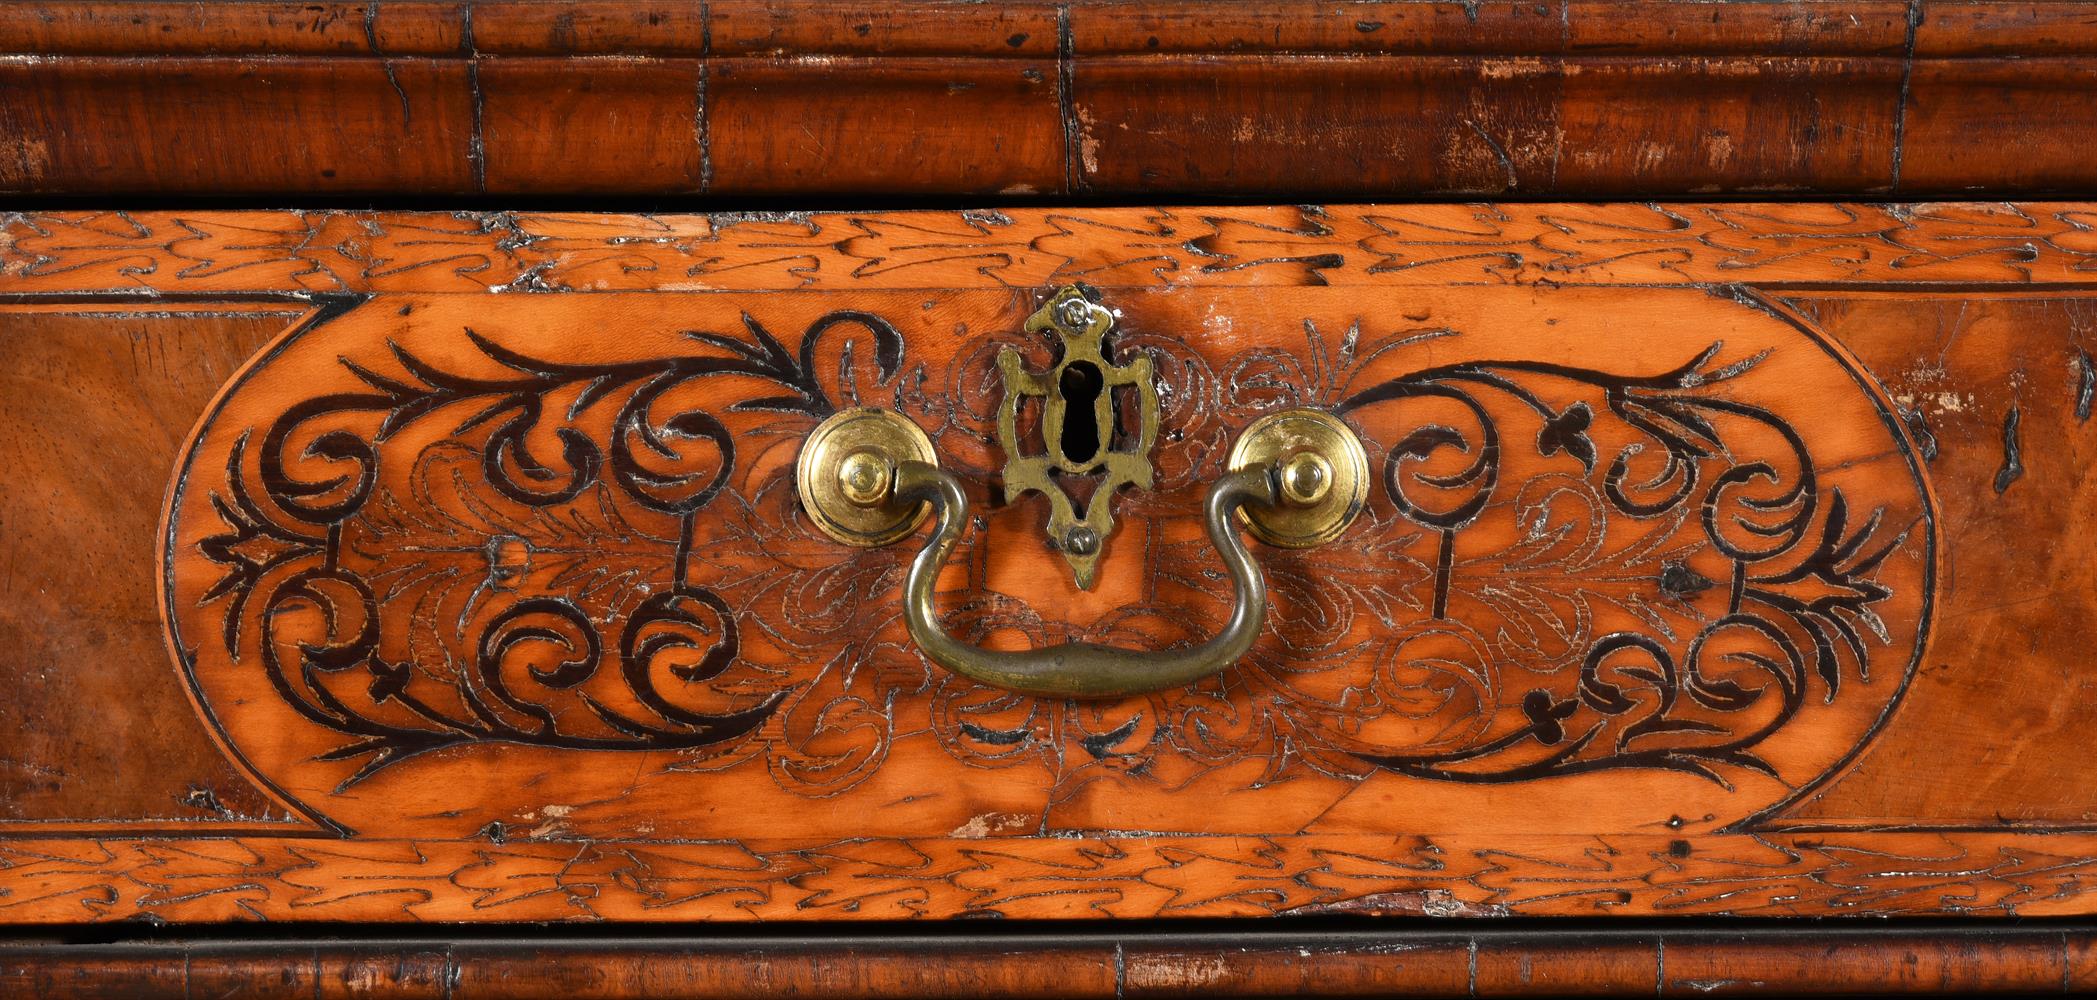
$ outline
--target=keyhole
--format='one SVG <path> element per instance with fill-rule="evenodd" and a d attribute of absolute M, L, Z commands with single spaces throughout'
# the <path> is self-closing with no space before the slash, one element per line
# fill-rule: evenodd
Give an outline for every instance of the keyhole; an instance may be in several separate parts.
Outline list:
<path fill-rule="evenodd" d="M 1100 436 L 1095 410 L 1095 402 L 1104 388 L 1103 376 L 1098 367 L 1088 361 L 1078 361 L 1067 366 L 1059 378 L 1058 387 L 1065 406 L 1059 446 L 1066 460 L 1079 464 L 1090 462 L 1100 448 Z"/>

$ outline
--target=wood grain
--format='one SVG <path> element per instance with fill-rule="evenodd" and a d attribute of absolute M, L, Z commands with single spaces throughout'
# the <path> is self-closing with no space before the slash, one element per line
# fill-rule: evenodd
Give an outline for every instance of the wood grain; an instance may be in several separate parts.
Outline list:
<path fill-rule="evenodd" d="M 983 212 L 676 214 L 353 212 L 22 212 L 0 217 L 0 287 L 11 293 L 276 293 L 725 291 L 953 288 L 1028 289 L 1077 280 L 1098 287 L 1746 284 L 1761 288 L 1879 282 L 1911 288 L 2074 284 L 2097 276 L 2097 211 L 2082 203 L 1768 204 L 1658 204 L 1647 205 L 1467 205 L 1029 209 Z"/>
<path fill-rule="evenodd" d="M 1961 0 L 1708 4 L 1642 2 L 875 2 L 475 0 L 212 4 L 94 1 L 0 4 L 0 188 L 24 204 L 0 216 L 0 329 L 11 335 L 0 509 L 0 993 L 61 996 L 753 996 L 778 992 L 958 996 L 2078 993 L 2097 985 L 2089 731 L 2085 637 L 2097 622 L 2083 549 L 2097 208 L 2081 203 L 1914 203 L 1919 198 L 2079 197 L 2097 186 L 2085 152 L 2095 31 L 2077 4 Z M 1392 328 L 1444 322 L 1526 359 L 1573 332 L 1574 358 L 1620 376 L 1700 337 L 1712 341 L 1716 398 L 1769 406 L 1810 445 L 1786 473 L 1823 469 L 1855 506 L 1841 528 L 1909 519 L 1890 566 L 1839 580 L 1891 590 L 1785 724 L 1708 779 L 1652 766 L 1709 752 L 1678 732 L 1655 759 L 1596 753 L 1594 774 L 1529 774 L 1537 759 L 1422 763 L 1303 738 L 1367 714 L 1224 687 L 1229 712 L 1053 710 L 969 691 L 932 710 L 892 628 L 849 682 L 897 696 L 786 719 L 714 751 L 531 747 L 531 714 L 496 707 L 527 740 L 472 741 L 404 758 L 346 785 L 316 726 L 248 676 L 190 692 L 157 641 L 152 512 L 190 426 L 228 409 L 256 430 L 357 361 L 413 394 L 421 383 L 389 343 L 491 378 L 511 373 L 432 329 L 478 325 L 538 360 L 707 354 L 661 339 L 678 328 L 816 342 L 814 301 L 898 318 L 921 406 L 988 391 L 958 360 L 1058 284 L 1089 282 L 1166 356 L 1210 365 L 1242 348 L 1313 372 Z M 990 503 L 943 600 L 980 621 L 992 645 L 1079 634 L 1162 576 L 1182 581 L 1123 641 L 1175 638 L 1221 607 L 1186 542 L 1184 496 L 1132 521 L 1102 593 L 1066 593 L 1031 569 L 1040 538 Z M 1313 560 L 1264 557 L 1286 591 L 1266 660 L 1287 672 L 1329 631 L 1331 569 L 1411 599 L 1347 634 L 1385 635 L 1407 615 L 1482 621 L 1524 578 L 1454 560 L 1453 589 L 1401 578 L 1388 565 L 1434 564 L 1432 534 Z M 744 563 L 711 545 L 672 574 L 737 596 L 722 616 L 680 619 L 713 638 L 737 622 L 763 676 L 706 692 L 708 711 L 752 703 L 877 623 L 882 568 L 757 604 L 717 577 Z M 1102 202 L 1130 208 L 738 214 L 46 211 L 69 204 L 574 204 L 578 195 L 636 205 Z M 1543 426 L 1506 435 L 1493 465 L 1521 483 L 1626 440 L 1604 406 L 1551 395 Z M 1457 712 L 1538 744 L 1612 715 L 1598 689 L 1543 680 Z M 562 542 L 525 532 L 488 535 L 483 583 L 576 597 L 589 587 L 542 574 Z M 398 637 L 342 692 L 400 710 L 386 673 L 478 651 Z M 1161 207 L 1217 200 L 1639 199 L 1624 205 Z M 597 560 L 654 567 L 663 531 L 574 525 Z M 1659 559 L 1627 586 L 1699 609 L 1712 566 Z M 1183 493 L 1214 443 L 1243 413 L 1181 411 Z M 994 455 L 967 416 L 930 419 L 988 499 Z M 271 336 L 309 348 L 213 404 L 210 392 Z M 516 938 L 347 924 L 627 923 Z M 878 352 L 820 352 L 824 401 L 879 365 Z M 1351 416 L 1397 468 L 1404 420 L 1369 408 Z M 1527 515 L 1496 509 L 1445 538 L 1519 538 Z M 570 416 L 527 428 L 511 455 L 556 456 Z M 335 633 L 310 603 L 282 616 L 287 648 Z M 1904 205 L 1728 205 L 1701 198 L 1902 198 Z M 478 518 L 503 508 L 463 488 L 420 509 Z M 295 473 L 342 468 L 311 435 L 285 449 Z M 736 423 L 745 488 L 779 474 Z M 1254 410 L 1316 382 L 1257 372 Z M 822 549 L 788 545 L 792 579 L 824 578 Z M 847 605 L 818 642 L 777 623 Z M 327 936 L 254 930 L 253 921 L 343 921 Z M 795 531 L 786 509 L 749 528 L 768 550 Z M 702 940 L 647 933 L 654 921 L 719 922 Z M 1259 932 L 1146 920 L 1260 919 Z M 1871 916 L 1781 927 L 1738 917 Z M 1723 462 L 1757 453 L 1726 426 Z M 1604 607 L 1597 631 L 1647 627 Z M 916 934 L 874 920 L 957 921 Z M 1509 773 L 1475 785 L 1433 768 Z"/>
<path fill-rule="evenodd" d="M 950 193 L 984 196 L 1013 196 L 1060 190 L 1063 173 L 1059 156 L 1063 135 L 1057 116 L 1055 65 L 1046 60 L 931 58 L 880 58 L 836 56 L 795 63 L 772 57 L 715 59 L 710 65 L 707 84 L 708 192 L 862 198 L 868 190 L 903 196 Z"/>
<path fill-rule="evenodd" d="M 194 757 L 216 733 L 254 788 L 215 783 L 231 817 L 75 805 L 154 792 L 124 772 L 75 776 L 35 812 L 71 826 L 10 825 L 0 846 L 0 920 L 18 924 L 104 920 L 678 920 L 1331 915 L 2081 915 L 2091 911 L 2089 785 L 2073 767 L 2089 723 L 2076 689 L 2084 608 L 2069 547 L 2096 369 L 2087 353 L 2090 205 L 2015 204 L 1327 206 L 737 216 L 318 212 L 16 213 L 0 228 L 0 322 L 43 331 L 66 309 L 172 331 L 184 310 L 234 310 L 289 328 L 211 408 L 201 398 L 224 362 L 96 436 L 51 433 L 51 415 L 24 415 L 54 445 L 38 482 L 108 463 L 91 443 L 133 427 L 165 438 L 211 409 L 173 509 L 182 659 L 204 655 L 229 617 L 200 591 L 269 544 L 226 541 L 237 479 L 280 520 L 354 490 L 353 440 L 372 448 L 389 505 L 343 520 L 337 570 L 462 565 L 477 572 L 440 613 L 387 614 L 378 659 L 271 687 L 253 630 L 283 629 L 280 657 L 333 644 L 315 592 L 275 617 L 243 613 L 242 654 L 198 668 L 200 717 L 166 693 L 138 693 Z M 1362 723 L 1337 744 L 1311 737 L 1368 710 L 1254 663 L 1193 723 L 1184 695 L 1125 708 L 1041 705 L 938 682 L 883 616 L 903 549 L 854 555 L 811 534 L 776 485 L 823 405 L 876 398 L 916 415 L 979 491 L 998 462 L 983 421 L 995 382 L 970 366 L 1058 282 L 1089 282 L 1172 388 L 1209 387 L 1167 407 L 1160 486 L 1125 523 L 1096 594 L 1071 590 L 1023 506 L 989 506 L 943 601 L 1035 611 L 996 643 L 1084 634 L 1159 579 L 1158 615 L 1121 641 L 1167 641 L 1222 607 L 1185 520 L 1222 440 L 1249 416 L 1294 399 L 1339 409 L 1372 439 L 1380 469 L 1421 424 L 1476 437 L 1463 411 L 1406 417 L 1361 395 L 1455 365 L 1545 361 L 1602 373 L 1548 385 L 1508 368 L 1549 410 L 1488 404 L 1507 481 L 1600 481 L 1630 438 L 1600 394 L 1573 429 L 1580 392 L 1704 359 L 1674 391 L 1767 410 L 1797 432 L 1805 460 L 1717 416 L 1710 463 L 1767 462 L 1781 480 L 1811 464 L 1823 486 L 1811 534 L 1845 548 L 1875 515 L 1890 554 L 1836 589 L 1877 586 L 1857 657 L 1838 639 L 1824 667 L 1803 653 L 1809 698 L 1750 751 L 1775 777 L 1731 757 L 1710 776 L 1671 768 L 1710 748 L 1676 731 L 1659 758 L 1565 757 L 1597 769 L 1568 777 L 1530 751 L 1614 718 L 1604 691 L 1511 684 L 1455 713 L 1521 739 L 1451 765 L 1391 753 L 1395 730 Z M 664 689 L 706 715 L 739 712 L 786 691 L 800 708 L 702 747 L 562 745 L 571 736 L 649 742 L 570 705 L 539 727 L 528 700 L 492 709 L 503 733 L 454 712 L 443 663 L 473 661 L 482 627 L 523 596 L 574 600 L 614 663 L 624 604 L 554 575 L 555 539 L 506 529 L 522 546 L 487 548 L 481 521 L 530 515 L 494 483 L 559 488 L 569 428 L 610 449 L 617 420 L 551 388 L 568 366 L 682 359 L 736 369 L 673 400 L 720 416 L 737 455 L 716 499 L 741 513 L 694 519 L 695 560 L 673 557 L 681 489 L 724 466 L 695 422 L 642 488 L 664 512 L 606 494 L 627 529 L 606 531 L 603 510 L 553 506 L 604 568 L 631 564 L 649 587 L 718 589 L 685 667 L 737 623 L 734 669 Z M 1280 592 L 1273 668 L 1338 633 L 1385 639 L 1435 614 L 1435 523 L 1399 511 L 1381 473 L 1371 526 L 1418 528 L 1301 562 L 1263 554 Z M 1611 518 L 1606 537 L 1658 540 L 1625 587 L 1707 609 L 1729 572 L 1696 554 L 1666 584 L 1670 529 Z M 550 422 L 468 421 L 479 387 L 544 369 Z M 1519 571 L 1476 572 L 1452 561 L 1446 615 L 1481 623 Z M 485 453 L 497 428 L 539 459 L 498 474 L 474 462 L 419 481 L 402 456 Z M 340 755 L 349 707 L 451 744 Z M 1317 596 L 1352 565 L 1395 602 L 1341 630 Z M 1467 559 L 1523 534 L 1516 503 L 1450 529 Z M 303 400 L 378 395 L 362 415 L 267 440 Z M 575 690 L 632 720 L 652 711 L 606 670 Z M 42 747 L 100 738 L 100 713 L 31 722 Z M 48 618 L 22 635 L 86 677 L 70 624 Z M 1296 971 L 1224 958 L 1217 982 L 1287 990 Z M 546 643 L 585 641 L 553 619 L 508 685 L 561 665 Z M 373 427 L 450 378 L 441 419 Z M 474 528 L 452 556 L 420 537 L 436 511 Z M 97 370 L 85 328 L 44 348 L 74 371 Z M 1582 614 L 1594 634 L 1651 628 L 1592 600 Z M 768 589 L 750 553 L 784 554 L 786 578 L 831 582 Z M 1607 661 L 1596 678 L 1643 693 L 1630 658 Z M 869 638 L 862 671 L 822 673 L 844 647 Z M 1637 950 L 1595 955 L 1596 976 L 1629 975 Z M 333 698 L 316 719 L 287 706 L 321 688 Z M 1946 980 L 1988 987 L 1994 972 L 1956 964 Z M 402 691 L 460 725 L 403 714 Z M 1667 980 L 1690 990 L 1729 978 L 1709 969 Z M 173 333 L 148 333 L 154 347 L 203 357 Z M 1686 663 L 1682 630 L 1654 642 Z M 1481 975 L 1519 976 L 1480 953 Z M 1209 960 L 1167 952 L 1160 970 Z"/>
<path fill-rule="evenodd" d="M 658 178 L 668 191 L 698 191 L 705 182 L 705 163 L 693 137 L 701 127 L 699 62 L 689 59 L 606 59 L 593 66 L 588 79 L 549 89 L 548 80 L 567 77 L 572 68 L 547 57 L 518 57 L 493 61 L 476 69 L 481 94 L 476 164 L 488 185 L 522 193 L 575 196 L 619 193 L 636 173 Z M 628 151 L 610 158 L 603 151 L 617 148 Z"/>
<path fill-rule="evenodd" d="M 1675 837 L 1666 835 L 1461 837 L 1333 835 L 1250 837 L 857 838 L 832 842 L 656 843 L 576 840 L 335 840 L 318 838 L 0 839 L 0 922 L 69 923 L 150 917 L 184 923 L 265 920 L 388 922 L 875 920 L 1011 917 L 1054 920 L 1355 915 L 1457 917 L 1546 916 L 1869 916 L 2060 917 L 2088 914 L 2097 841 L 2091 834 L 1951 833 Z"/>
<path fill-rule="evenodd" d="M 49 835 L 81 829 L 177 829 L 218 821 L 284 820 L 189 719 L 165 710 L 186 700 L 178 679 L 156 668 L 165 654 L 151 578 L 125 570 L 151 548 L 165 466 L 218 387 L 251 353 L 306 310 L 294 304 L 233 304 L 110 309 L 100 305 L 14 306 L 0 319 L 13 361 L 0 409 L 0 458 L 13 472 L 0 487 L 0 525 L 5 525 L 6 572 L 0 575 L 0 641 L 8 680 L 0 716 L 0 828 Z"/>
<path fill-rule="evenodd" d="M 1578 803 L 1583 830 L 1724 829 L 1778 807 L 1842 762 L 1900 698 L 1929 627 L 1935 536 L 1926 493 L 1890 403 L 1869 393 L 1837 352 L 1776 315 L 1696 289 L 1413 289 L 1394 296 L 1312 288 L 1118 294 L 1119 350 L 1143 352 L 1173 399 L 1160 424 L 1155 486 L 1122 499 L 1095 590 L 1041 570 L 1043 498 L 984 504 L 942 588 L 947 626 L 975 637 L 1162 647 L 1219 627 L 1229 599 L 1199 524 L 1199 501 L 1237 427 L 1278 407 L 1310 404 L 1345 416 L 1369 444 L 1376 490 L 1358 524 L 1331 550 L 1265 553 L 1271 627 L 1238 670 L 1186 690 L 1079 705 L 1006 695 L 927 668 L 898 621 L 905 545 L 858 552 L 822 538 L 796 507 L 789 457 L 823 415 L 856 403 L 892 405 L 931 434 L 946 467 L 992 497 L 996 350 L 1048 351 L 1016 333 L 1034 301 L 1003 293 L 863 292 L 849 299 L 783 291 L 749 303 L 708 295 L 394 296 L 300 328 L 230 384 L 175 475 L 165 556 L 171 642 L 221 736 L 293 809 L 368 836 L 466 836 L 491 824 L 584 837 L 749 838 L 788 822 L 811 835 L 925 836 L 975 826 L 1039 836 L 1092 829 L 1246 833 L 1380 831 L 1392 808 L 1451 813 L 1470 829 L 1527 829 L 1538 796 Z M 1519 807 L 1496 787 L 1557 776 Z M 1482 448 L 1486 481 L 1450 484 Z M 1217 800 L 1202 814 L 1177 804 L 1192 787 Z"/>
<path fill-rule="evenodd" d="M 997 936 L 924 933 L 736 934 L 724 929 L 698 937 L 626 931 L 618 939 L 574 934 L 497 941 L 398 935 L 376 940 L 283 937 L 261 944 L 169 935 L 112 944 L 0 944 L 0 987 L 69 998 L 196 996 L 239 998 L 284 995 L 464 1000 L 475 998 L 737 997 L 756 992 L 975 997 L 1269 996 L 1292 995 L 1433 997 L 1807 995 L 1845 989 L 2035 996 L 2069 993 L 2087 973 L 2092 934 L 2085 928 L 1998 927 L 1983 934 L 1935 934 L 1826 926 L 1732 934 L 1678 929 L 1623 933 L 1541 927 L 1413 930 L 1312 928 L 1264 932 L 1126 930 L 1115 934 L 1006 928 Z"/>
<path fill-rule="evenodd" d="M 2082 293 L 1988 293 L 1916 298 L 1889 291 L 1793 292 L 1786 297 L 1878 373 L 1915 433 L 1928 435 L 1929 470 L 1952 543 L 1946 569 L 1951 588 L 1943 632 L 1897 724 L 1859 760 L 1859 777 L 1793 814 L 1795 822 L 1874 816 L 1887 825 L 1912 824 L 1912 802 L 1927 801 L 1934 821 L 1988 829 L 2008 823 L 2080 827 L 2092 822 L 2088 793 L 2057 778 L 2052 754 L 2065 754 L 2093 724 L 2084 673 L 2074 669 L 2036 684 L 2008 675 L 1957 670 L 1959 663 L 2077 661 L 2083 640 L 2097 625 L 2082 602 L 2062 597 L 2081 571 L 2058 540 L 2079 535 L 2091 449 L 2087 425 L 2097 387 L 2085 363 L 2096 303 Z M 2052 746 L 2007 768 L 1968 768 L 1950 762 L 1988 758 L 2005 731 L 1971 711 L 1975 703 L 1992 703 L 2030 746 Z M 1942 767 L 1914 767 L 1919 760 L 1943 761 Z"/>
<path fill-rule="evenodd" d="M 270 2 L 207 4 L 22 2 L 0 9 L 0 51 L 19 57 L 0 76 L 0 191 L 48 195 L 701 195 L 942 195 L 1023 199 L 1075 195 L 1384 198 L 1429 195 L 1599 197 L 1627 196 L 2040 194 L 2089 188 L 2078 137 L 2090 128 L 2075 97 L 2097 36 L 2066 4 L 1963 0 L 1686 6 L 1577 0 L 1451 4 L 1291 1 L 1253 5 L 1176 2 L 874 3 L 438 0 L 370 4 Z M 620 128 L 617 157 L 588 153 L 600 128 Z M 497 136 L 497 116 L 523 121 L 544 121 Z"/>
<path fill-rule="evenodd" d="M 0 186 L 17 193 L 152 192 L 185 175 L 200 175 L 195 189 L 201 192 L 298 191 L 309 195 L 393 188 L 467 190 L 475 184 L 471 157 L 475 104 L 468 89 L 469 67 L 457 62 L 419 60 L 398 63 L 331 57 L 253 63 L 189 56 L 162 58 L 143 63 L 116 56 L 86 56 L 57 60 L 0 61 L 0 121 L 8 125 L 0 153 Z M 339 123 L 324 131 L 307 124 L 316 119 Z M 229 155 L 244 142 L 257 144 L 247 154 Z M 125 141 L 77 141 L 85 135 Z M 239 95 L 233 100 L 214 99 L 213 94 Z"/>

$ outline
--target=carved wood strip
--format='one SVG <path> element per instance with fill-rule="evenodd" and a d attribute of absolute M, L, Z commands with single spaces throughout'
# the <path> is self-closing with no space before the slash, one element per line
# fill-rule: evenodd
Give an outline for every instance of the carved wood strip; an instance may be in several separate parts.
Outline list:
<path fill-rule="evenodd" d="M 740 215 L 605 215 L 573 213 L 111 212 L 17 213 L 0 217 L 0 293 L 113 291 L 142 293 L 527 292 L 682 290 L 1029 288 L 1078 280 L 1098 286 L 1206 287 L 1315 285 L 1800 283 L 2015 284 L 2088 282 L 2097 274 L 2097 211 L 2070 203 L 1884 205 L 1463 205 L 1119 209 Z"/>
<path fill-rule="evenodd" d="M 1659 836 L 1476 838 L 1435 836 L 1113 837 L 852 840 L 823 843 L 683 843 L 293 840 L 282 838 L 0 841 L 0 922 L 303 920 L 873 920 L 1007 915 L 1050 919 L 1236 917 L 1332 913 L 1496 916 L 1533 914 L 1794 916 L 1944 914 L 2035 917 L 2086 912 L 2097 877 L 2097 833 L 2037 837 L 1994 833 L 1852 834 L 1683 839 Z"/>

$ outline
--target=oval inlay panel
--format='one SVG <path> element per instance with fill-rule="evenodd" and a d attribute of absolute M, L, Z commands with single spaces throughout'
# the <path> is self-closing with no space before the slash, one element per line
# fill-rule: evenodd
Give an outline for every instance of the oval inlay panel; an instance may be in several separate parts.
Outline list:
<path fill-rule="evenodd" d="M 1017 347 L 1035 371 L 1052 366 L 1052 340 L 1020 330 L 1048 290 L 396 296 L 309 322 L 260 355 L 212 406 L 176 475 L 164 544 L 168 625 L 201 709 L 232 752 L 290 806 L 346 829 L 403 836 L 465 836 L 493 825 L 594 837 L 939 836 L 980 823 L 1017 833 L 1095 830 L 1221 833 L 1715 829 L 1774 814 L 1849 760 L 1890 712 L 1916 665 L 1929 621 L 1935 542 L 1927 484 L 1886 398 L 1841 351 L 1781 308 L 1731 291 L 1456 287 L 1107 290 L 1117 357 L 1148 356 L 1160 404 L 1152 486 L 1118 491 L 1093 589 L 1082 590 L 1044 537 L 1045 496 L 1000 497 L 998 352 Z M 1336 544 L 1302 551 L 1255 546 L 1274 598 L 1266 632 L 1245 661 L 1196 687 L 1119 701 L 1066 704 L 980 687 L 927 665 L 904 634 L 898 585 L 916 541 L 860 550 L 830 541 L 801 513 L 791 477 L 799 443 L 827 413 L 858 404 L 896 408 L 923 427 L 980 512 L 941 585 L 947 629 L 992 647 L 1085 640 L 1142 648 L 1201 639 L 1228 613 L 1229 585 L 1199 529 L 1199 501 L 1238 429 L 1277 408 L 1318 406 L 1350 422 L 1371 450 L 1371 505 Z M 443 786 L 444 811 L 403 813 L 397 789 Z"/>

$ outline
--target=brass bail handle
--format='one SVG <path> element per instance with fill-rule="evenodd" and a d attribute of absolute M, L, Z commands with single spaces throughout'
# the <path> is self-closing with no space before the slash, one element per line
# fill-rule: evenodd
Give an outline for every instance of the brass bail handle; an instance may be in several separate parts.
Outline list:
<path fill-rule="evenodd" d="M 940 627 L 932 591 L 967 522 L 971 506 L 958 478 L 940 469 L 930 441 L 914 423 L 890 410 L 864 408 L 838 413 L 821 424 L 805 443 L 797 465 L 797 485 L 810 518 L 831 537 L 855 545 L 883 545 L 911 534 L 930 512 L 936 512 L 935 528 L 909 568 L 904 587 L 905 619 L 912 638 L 929 659 L 950 671 L 985 684 L 1038 696 L 1105 699 L 1184 686 L 1230 667 L 1250 649 L 1264 623 L 1267 599 L 1263 573 L 1232 522 L 1236 512 L 1253 535 L 1270 544 L 1301 549 L 1337 539 L 1364 506 L 1368 481 L 1366 453 L 1351 428 L 1325 412 L 1303 408 L 1262 416 L 1237 437 L 1223 474 L 1205 494 L 1203 510 L 1207 532 L 1234 583 L 1235 605 L 1222 631 L 1192 647 L 1147 651 L 1078 642 L 1016 652 L 988 650 L 956 639 Z"/>

